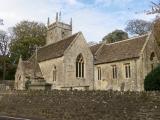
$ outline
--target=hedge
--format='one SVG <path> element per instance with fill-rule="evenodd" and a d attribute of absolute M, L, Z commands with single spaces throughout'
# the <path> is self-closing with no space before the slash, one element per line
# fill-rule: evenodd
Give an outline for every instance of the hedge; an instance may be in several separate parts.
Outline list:
<path fill-rule="evenodd" d="M 147 75 L 144 81 L 144 89 L 147 91 L 153 91 L 157 90 L 160 91 L 160 65 L 157 67 Z"/>

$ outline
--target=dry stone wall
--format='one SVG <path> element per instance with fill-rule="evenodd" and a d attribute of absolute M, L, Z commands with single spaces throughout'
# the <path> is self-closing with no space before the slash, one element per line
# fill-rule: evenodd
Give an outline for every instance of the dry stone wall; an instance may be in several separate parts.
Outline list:
<path fill-rule="evenodd" d="M 128 92 L 106 91 L 52 91 L 48 92 L 44 91 L 11 91 L 9 92 L 0 92 L 1 99 L 0 102 L 0 115 L 8 115 L 25 117 L 30 118 L 35 118 L 47 120 L 160 120 L 160 92 Z"/>

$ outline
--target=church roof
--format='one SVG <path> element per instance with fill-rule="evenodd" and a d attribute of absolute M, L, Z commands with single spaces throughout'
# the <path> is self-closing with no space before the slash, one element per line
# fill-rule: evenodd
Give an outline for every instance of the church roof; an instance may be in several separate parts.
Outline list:
<path fill-rule="evenodd" d="M 92 54 L 94 55 L 100 47 L 100 45 L 101 47 L 103 43 L 99 43 L 101 44 L 97 44 L 90 47 Z"/>
<path fill-rule="evenodd" d="M 95 46 L 95 49 L 92 48 L 93 46 L 91 48 L 91 50 L 95 57 L 95 64 L 100 64 L 113 62 L 123 60 L 135 58 L 138 58 L 140 55 L 140 53 L 143 47 L 148 36 L 149 35 L 145 35 L 138 37 L 122 41 L 114 43 L 109 44 L 105 44 L 98 50 L 99 49 Z M 96 51 L 97 48 L 98 52 L 94 52 Z M 98 46 L 100 46 L 99 44 Z"/>
<path fill-rule="evenodd" d="M 44 78 L 43 77 L 43 75 L 42 74 L 38 63 L 36 63 L 36 70 L 34 71 L 34 62 L 30 61 L 22 61 L 23 70 L 26 77 L 33 77 L 34 76 L 34 72 L 36 73 L 36 77 Z"/>
<path fill-rule="evenodd" d="M 55 58 L 58 58 L 63 56 L 65 51 L 69 46 L 72 42 L 77 36 L 79 33 L 77 33 L 73 35 L 62 40 L 57 42 L 43 47 L 38 50 L 38 55 L 37 53 L 38 57 L 38 60 L 39 62 Z"/>

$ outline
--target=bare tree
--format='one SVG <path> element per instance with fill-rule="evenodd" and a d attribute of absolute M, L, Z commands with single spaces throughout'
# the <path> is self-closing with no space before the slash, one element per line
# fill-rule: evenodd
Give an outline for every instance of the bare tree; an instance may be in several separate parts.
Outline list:
<path fill-rule="evenodd" d="M 160 13 L 160 0 L 157 2 L 152 2 L 154 1 L 151 2 L 152 6 L 151 10 L 147 11 L 147 14 L 155 14 Z"/>
<path fill-rule="evenodd" d="M 133 35 L 135 34 L 140 35 L 146 34 L 147 32 L 151 30 L 151 24 L 153 23 L 144 20 L 136 19 L 134 20 L 129 20 L 125 29 L 126 31 Z"/>
<path fill-rule="evenodd" d="M 5 80 L 6 68 L 6 60 L 8 52 L 8 51 L 9 37 L 7 33 L 4 31 L 0 31 L 0 56 L 1 54 L 3 61 L 2 59 L 3 63 L 3 80 Z"/>

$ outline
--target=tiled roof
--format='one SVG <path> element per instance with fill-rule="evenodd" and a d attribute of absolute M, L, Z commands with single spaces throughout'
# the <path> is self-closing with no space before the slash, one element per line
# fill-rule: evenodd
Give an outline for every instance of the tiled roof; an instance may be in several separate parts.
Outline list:
<path fill-rule="evenodd" d="M 90 47 L 92 54 L 94 55 L 100 47 L 100 45 L 101 47 L 103 43 L 99 44 L 97 44 Z"/>
<path fill-rule="evenodd" d="M 76 38 L 79 33 L 77 33 L 69 37 L 57 42 L 43 47 L 38 50 L 38 55 L 37 53 L 38 57 L 38 60 L 39 62 L 55 58 L 62 57 L 64 53 L 64 52 L 69 46 L 75 38 Z"/>
<path fill-rule="evenodd" d="M 123 60 L 127 59 L 138 58 L 143 47 L 148 36 L 149 35 L 144 35 L 139 37 L 138 37 L 127 40 L 122 41 L 114 43 L 108 44 L 103 45 L 95 55 L 94 53 L 95 59 L 95 64 L 109 63 L 111 62 Z"/>

